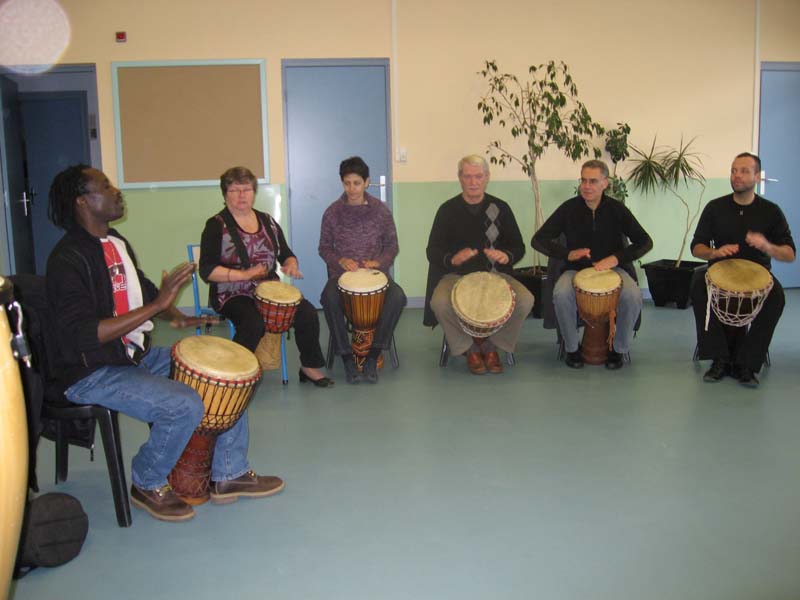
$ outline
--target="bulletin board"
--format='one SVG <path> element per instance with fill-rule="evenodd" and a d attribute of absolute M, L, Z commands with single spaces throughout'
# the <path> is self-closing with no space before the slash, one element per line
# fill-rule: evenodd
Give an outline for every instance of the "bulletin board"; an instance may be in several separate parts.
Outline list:
<path fill-rule="evenodd" d="M 112 63 L 112 71 L 119 185 L 128 188 L 164 186 L 219 185 L 219 175 L 232 166 L 247 166 L 261 182 L 269 182 L 267 140 L 265 64 L 263 60 L 238 60 L 232 61 L 129 62 Z"/>

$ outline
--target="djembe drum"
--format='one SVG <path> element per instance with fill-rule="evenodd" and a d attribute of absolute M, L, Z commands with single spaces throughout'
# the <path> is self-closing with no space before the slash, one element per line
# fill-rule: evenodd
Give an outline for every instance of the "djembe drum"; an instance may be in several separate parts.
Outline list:
<path fill-rule="evenodd" d="M 616 312 L 622 285 L 622 277 L 613 270 L 596 271 L 592 266 L 578 271 L 573 280 L 579 316 L 585 323 L 584 332 L 581 344 L 582 359 L 588 364 L 597 365 L 605 363 L 608 353 L 612 349 L 615 332 Z"/>
<path fill-rule="evenodd" d="M 469 335 L 478 340 L 488 337 L 499 331 L 511 316 L 515 307 L 516 299 L 515 293 L 509 283 L 498 275 L 487 272 L 478 272 L 468 274 L 460 278 L 453 287 L 451 293 L 451 302 L 455 313 L 463 330 Z"/>
<path fill-rule="evenodd" d="M 15 313 L 20 310 L 13 298 L 13 288 L 9 280 L 0 276 L 0 384 L 2 388 L 0 395 L 0 458 L 2 464 L 0 471 L 0 596 L 4 597 L 7 592 L 16 558 L 27 492 L 28 464 L 28 435 L 25 404 L 19 368 L 10 344 L 13 334 L 9 321 L 7 309 L 13 305 Z"/>
<path fill-rule="evenodd" d="M 256 305 L 263 318 L 267 332 L 278 334 L 286 332 L 292 326 L 297 309 L 302 299 L 302 294 L 295 286 L 278 281 L 266 281 L 259 284 L 256 288 L 254 294 Z"/>
<path fill-rule="evenodd" d="M 774 284 L 772 276 L 765 267 L 752 261 L 741 259 L 726 259 L 712 264 L 708 269 L 705 276 L 708 294 L 705 328 L 707 331 L 711 309 L 722 324 L 737 327 L 748 326 L 757 316 Z"/>
<path fill-rule="evenodd" d="M 374 338 L 374 332 L 382 310 L 386 292 L 389 286 L 387 276 L 379 270 L 373 269 L 359 269 L 355 271 L 346 271 L 338 278 L 338 289 L 340 293 L 345 315 L 352 327 L 352 335 L 351 344 L 355 361 L 359 371 L 363 370 L 364 363 Z M 377 364 L 378 368 L 383 368 L 383 358 L 382 353 L 378 358 Z"/>
<path fill-rule="evenodd" d="M 170 377 L 195 389 L 203 400 L 205 412 L 202 420 L 168 478 L 170 485 L 185 502 L 193 505 L 202 504 L 208 500 L 212 460 L 217 436 L 227 431 L 235 425 L 246 409 L 261 374 L 258 362 L 252 352 L 229 340 L 211 336 L 195 336 L 178 341 L 172 348 L 172 361 Z"/>

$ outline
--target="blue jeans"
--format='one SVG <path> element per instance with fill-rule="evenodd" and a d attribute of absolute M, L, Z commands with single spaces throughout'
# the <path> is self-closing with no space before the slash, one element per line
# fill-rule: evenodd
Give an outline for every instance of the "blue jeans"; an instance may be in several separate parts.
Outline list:
<path fill-rule="evenodd" d="M 613 347 L 615 351 L 621 354 L 627 353 L 633 336 L 634 327 L 642 308 L 642 295 L 637 283 L 620 266 L 612 269 L 622 277 L 622 288 L 617 309 L 616 322 L 616 332 L 613 342 Z M 553 300 L 559 329 L 564 340 L 565 352 L 576 352 L 579 346 L 577 305 L 573 282 L 577 270 L 567 270 L 558 278 L 553 291 Z"/>
<path fill-rule="evenodd" d="M 198 393 L 188 386 L 168 378 L 170 366 L 170 348 L 153 347 L 138 366 L 105 366 L 95 371 L 66 390 L 65 395 L 70 401 L 79 404 L 98 404 L 145 422 L 153 423 L 149 437 L 132 460 L 131 477 L 133 484 L 144 490 L 156 489 L 168 483 L 166 479 L 204 415 L 204 405 Z M 249 440 L 246 412 L 234 427 L 217 438 L 212 467 L 212 481 L 232 480 L 248 471 L 247 452 Z"/>

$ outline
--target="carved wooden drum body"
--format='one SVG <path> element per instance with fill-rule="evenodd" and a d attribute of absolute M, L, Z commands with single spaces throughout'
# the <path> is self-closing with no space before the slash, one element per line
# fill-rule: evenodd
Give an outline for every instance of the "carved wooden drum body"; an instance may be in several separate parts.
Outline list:
<path fill-rule="evenodd" d="M 603 364 L 606 360 L 609 352 L 613 347 L 613 339 L 615 334 L 616 312 L 622 285 L 621 275 L 612 270 L 598 271 L 591 267 L 578 271 L 573 280 L 579 316 L 585 323 L 581 349 L 583 360 L 589 364 Z"/>
<path fill-rule="evenodd" d="M 261 369 L 254 354 L 242 346 L 226 339 L 210 336 L 193 336 L 177 342 L 172 350 L 171 378 L 195 389 L 202 399 L 205 407 L 204 417 L 169 476 L 168 480 L 177 494 L 190 504 L 201 504 L 208 499 L 212 460 L 217 436 L 233 427 L 245 411 L 261 374 Z"/>

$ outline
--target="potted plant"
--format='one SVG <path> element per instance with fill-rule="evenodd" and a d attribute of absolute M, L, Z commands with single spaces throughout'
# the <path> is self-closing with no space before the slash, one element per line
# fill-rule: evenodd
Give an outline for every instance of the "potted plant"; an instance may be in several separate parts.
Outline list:
<path fill-rule="evenodd" d="M 530 179 L 534 198 L 534 233 L 544 222 L 538 174 L 536 170 L 537 163 L 550 146 L 555 146 L 571 159 L 577 160 L 592 153 L 598 159 L 602 152 L 591 145 L 592 137 L 604 134 L 604 128 L 598 123 L 594 122 L 584 104 L 579 101 L 577 87 L 565 63 L 553 61 L 528 67 L 528 78 L 520 79 L 515 74 L 501 72 L 495 60 L 487 60 L 479 73 L 487 81 L 488 89 L 477 105 L 485 125 L 490 126 L 496 123 L 510 134 L 512 145 L 519 140 L 515 148 L 498 140 L 490 142 L 487 152 L 491 163 L 504 166 L 516 163 Z M 538 253 L 534 252 L 534 264 L 532 268 L 515 269 L 514 276 L 532 292 L 536 300 L 533 311 L 534 316 L 541 316 L 541 282 L 545 275 Z"/>
<path fill-rule="evenodd" d="M 679 200 L 685 209 L 685 225 L 681 244 L 677 259 L 663 259 L 641 265 L 647 276 L 649 290 L 656 306 L 662 306 L 674 302 L 678 308 L 685 308 L 689 305 L 691 284 L 695 271 L 707 263 L 695 261 L 682 261 L 683 256 L 692 227 L 702 207 L 702 199 L 705 192 L 705 178 L 702 172 L 702 162 L 699 156 L 693 149 L 694 138 L 685 143 L 682 138 L 678 147 L 657 146 L 655 137 L 648 151 L 631 145 L 634 156 L 630 161 L 633 165 L 627 180 L 633 189 L 647 196 L 658 191 L 668 192 Z M 700 191 L 694 209 L 690 203 L 690 198 L 699 185 Z"/>

